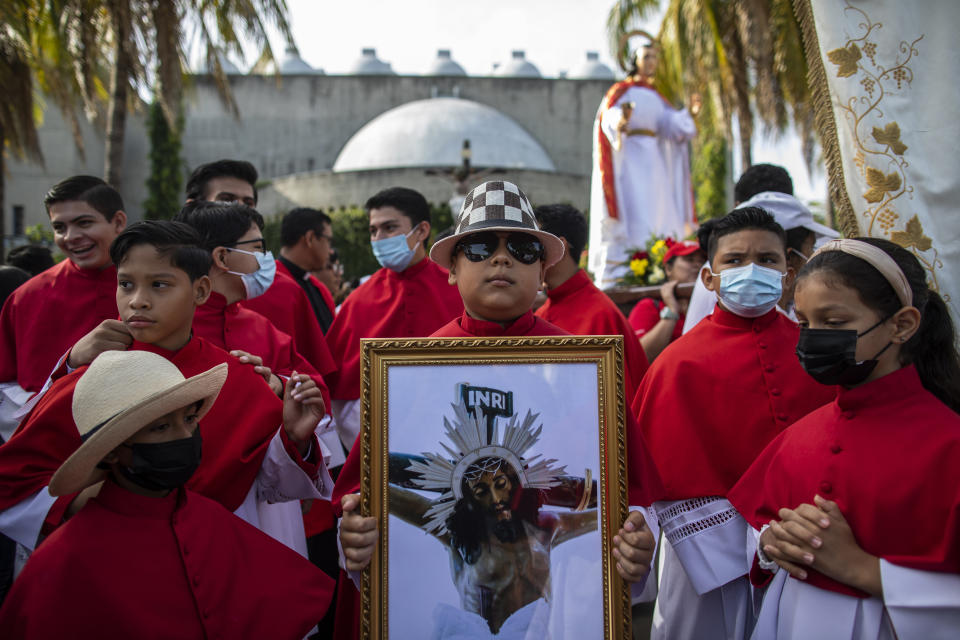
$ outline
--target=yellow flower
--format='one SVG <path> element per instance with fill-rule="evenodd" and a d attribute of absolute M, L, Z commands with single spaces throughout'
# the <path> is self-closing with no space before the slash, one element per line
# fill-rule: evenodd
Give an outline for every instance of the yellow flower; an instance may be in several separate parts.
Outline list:
<path fill-rule="evenodd" d="M 646 271 L 648 267 L 649 263 L 649 259 L 635 259 L 630 261 L 630 268 L 635 276 L 642 277 Z"/>
<path fill-rule="evenodd" d="M 667 249 L 665 241 L 662 239 L 656 241 L 650 250 L 651 255 L 658 260 L 662 259 L 663 255 L 665 254 Z"/>

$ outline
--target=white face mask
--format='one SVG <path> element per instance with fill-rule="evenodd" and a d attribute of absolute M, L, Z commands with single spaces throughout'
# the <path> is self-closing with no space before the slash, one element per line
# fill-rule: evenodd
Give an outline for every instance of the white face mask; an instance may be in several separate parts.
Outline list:
<path fill-rule="evenodd" d="M 271 252 L 252 252 L 240 249 L 228 248 L 226 250 L 254 256 L 258 263 L 258 269 L 251 273 L 244 273 L 233 271 L 227 271 L 227 273 L 238 275 L 242 280 L 248 300 L 262 295 L 273 283 L 276 271 L 276 263 Z"/>
<path fill-rule="evenodd" d="M 728 310 L 741 317 L 752 318 L 762 316 L 774 308 L 782 295 L 782 282 L 785 274 L 776 270 L 751 263 L 747 265 L 723 270 L 718 274 L 711 271 L 711 275 L 720 277 L 721 281 L 718 296 Z"/>

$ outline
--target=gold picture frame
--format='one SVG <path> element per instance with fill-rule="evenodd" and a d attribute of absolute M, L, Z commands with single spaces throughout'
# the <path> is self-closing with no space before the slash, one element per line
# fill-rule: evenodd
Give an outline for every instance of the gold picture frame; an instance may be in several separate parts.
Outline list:
<path fill-rule="evenodd" d="M 549 559 L 543 591 L 545 595 L 528 605 L 542 606 L 543 612 L 530 614 L 552 624 L 560 599 L 555 592 L 553 550 L 561 543 L 580 537 L 576 545 L 590 545 L 591 567 L 603 566 L 596 583 L 603 600 L 602 628 L 568 637 L 601 637 L 609 640 L 632 637 L 629 587 L 619 575 L 612 557 L 612 537 L 628 516 L 623 349 L 622 336 L 563 336 L 545 337 L 388 339 L 362 339 L 361 378 L 362 427 L 361 436 L 361 514 L 377 516 L 380 536 L 372 561 L 361 577 L 361 639 L 390 638 L 390 586 L 397 588 L 396 599 L 406 598 L 405 583 L 389 579 L 391 540 L 400 545 L 400 534 L 416 528 L 406 524 L 391 538 L 390 493 L 394 492 L 397 509 L 413 503 L 399 495 L 420 496 L 415 503 L 447 509 L 430 519 L 421 508 L 404 522 L 417 524 L 425 532 L 432 526 L 435 539 L 444 542 L 449 557 L 446 575 L 432 576 L 417 556 L 416 578 L 410 579 L 418 598 L 428 607 L 430 595 L 423 591 L 441 583 L 458 590 L 463 588 L 462 574 L 454 573 L 459 586 L 450 585 L 455 562 L 469 557 L 453 531 L 446 531 L 444 516 L 471 497 L 447 498 L 455 484 L 463 491 L 482 491 L 486 485 L 479 479 L 468 490 L 466 476 L 450 475 L 449 491 L 429 503 L 422 495 L 433 467 L 446 469 L 455 459 L 449 445 L 451 428 L 454 432 L 475 417 L 474 433 L 482 433 L 481 421 L 486 420 L 486 444 L 494 444 L 503 423 L 503 442 L 506 447 L 508 426 L 528 428 L 527 456 L 519 459 L 522 477 L 509 476 L 520 491 L 537 491 L 536 525 L 511 524 L 540 536 L 539 522 L 580 523 L 581 530 L 553 535 L 545 557 Z M 565 442 L 596 442 L 596 459 L 586 445 L 578 448 L 584 460 L 595 460 L 599 472 L 593 481 L 589 466 L 582 477 L 546 473 L 550 451 L 541 451 L 529 443 L 550 440 L 555 444 L 568 432 Z M 432 443 L 409 455 L 392 452 L 388 443 L 426 438 Z M 515 498 L 508 510 L 501 501 L 479 517 L 521 519 L 511 511 L 518 503 Z M 509 465 L 510 451 L 502 457 L 484 457 L 516 474 L 517 464 Z M 542 420 L 539 431 L 533 432 L 538 415 L 562 412 L 563 419 Z M 548 490 L 533 488 L 537 472 L 554 483 Z M 572 502 L 542 502 L 565 489 Z M 498 387 L 470 386 L 469 382 L 456 382 L 469 377 L 488 384 L 491 378 Z M 584 426 L 596 411 L 596 438 Z M 466 472 L 471 479 L 489 472 L 470 466 Z M 576 581 L 576 589 L 594 589 L 589 579 Z M 494 628 L 494 613 L 484 612 L 480 619 Z M 513 409 L 513 392 L 502 388 L 513 385 L 521 396 Z M 397 616 L 410 610 L 410 617 L 419 620 L 413 610 L 397 604 Z M 569 617 L 583 598 L 578 597 L 563 613 Z M 397 563 L 417 554 L 406 553 L 393 555 Z M 555 512 L 544 507 L 561 504 L 567 511 Z M 457 616 L 473 616 L 462 608 L 451 612 Z M 398 469 L 405 480 L 390 481 L 391 471 L 397 477 Z M 595 384 L 583 384 L 588 375 L 595 375 Z M 399 637 L 422 637 L 405 630 Z M 391 438 L 391 417 L 398 431 Z M 502 556 L 490 555 L 486 562 L 498 561 Z M 582 460 L 576 453 L 567 464 Z M 438 453 L 433 457 L 427 456 L 426 448 Z M 461 451 L 460 463 L 470 458 Z M 591 517 L 597 529 L 589 531 Z M 489 542 L 477 548 L 490 550 Z M 500 413 L 505 401 L 511 406 Z M 412 484 L 417 491 L 401 488 Z M 423 424 L 437 425 L 425 430 Z M 581 493 L 574 497 L 573 486 Z M 438 604 L 451 610 L 458 607 Z M 596 623 L 591 613 L 585 617 Z"/>

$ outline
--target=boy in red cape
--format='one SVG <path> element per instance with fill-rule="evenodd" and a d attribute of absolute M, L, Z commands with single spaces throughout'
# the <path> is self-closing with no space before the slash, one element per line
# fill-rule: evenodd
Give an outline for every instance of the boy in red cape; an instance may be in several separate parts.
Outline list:
<path fill-rule="evenodd" d="M 326 336 L 330 349 L 339 365 L 339 371 L 330 381 L 334 415 L 345 450 L 350 449 L 360 430 L 360 338 L 426 337 L 462 312 L 463 306 L 456 289 L 447 283 L 447 273 L 427 257 L 425 245 L 431 231 L 429 206 L 421 193 L 401 187 L 393 187 L 378 192 L 365 203 L 369 215 L 371 247 L 375 256 L 382 267 L 345 299 Z"/>
<path fill-rule="evenodd" d="M 547 302 L 536 311 L 536 315 L 575 335 L 622 335 L 624 339 L 624 365 L 626 398 L 632 398 L 648 366 L 646 355 L 627 319 L 610 298 L 594 285 L 587 273 L 579 265 L 580 256 L 587 240 L 587 222 L 582 213 L 570 205 L 558 204 L 536 207 L 535 212 L 540 228 L 558 237 L 564 243 L 565 255 L 546 271 Z"/>
<path fill-rule="evenodd" d="M 291 337 L 297 350 L 316 371 L 325 376 L 334 372 L 338 368 L 332 357 L 317 319 L 311 312 L 311 305 L 304 291 L 281 267 L 278 260 L 273 281 L 261 295 L 240 301 L 240 305 L 264 316 L 280 331 Z M 185 188 L 187 203 L 198 201 L 216 202 L 222 204 L 242 204 L 252 209 L 256 207 L 258 199 L 256 184 L 259 174 L 250 162 L 239 160 L 222 159 L 196 167 L 188 180 Z"/>
<path fill-rule="evenodd" d="M 790 424 L 832 399 L 835 391 L 813 383 L 800 366 L 794 353 L 799 333 L 797 325 L 775 309 L 786 280 L 793 281 L 793 271 L 787 268 L 784 230 L 761 208 L 740 208 L 716 222 L 707 247 L 711 267 L 700 274 L 707 289 L 718 293 L 720 304 L 711 316 L 665 349 L 651 365 L 634 400 L 633 409 L 666 488 L 666 500 L 656 507 L 665 538 L 659 594 L 651 637 L 674 639 L 712 637 L 745 638 L 753 625 L 744 551 L 753 533 L 725 496 L 767 443 Z"/>
<path fill-rule="evenodd" d="M 453 234 L 439 241 L 432 247 L 430 257 L 440 266 L 449 269 L 449 282 L 457 286 L 463 301 L 464 313 L 434 333 L 431 337 L 450 337 L 557 336 L 570 334 L 532 313 L 532 305 L 547 269 L 563 257 L 564 245 L 560 239 L 539 229 L 530 202 L 517 186 L 509 182 L 491 181 L 477 186 L 465 199 Z M 340 535 L 344 567 L 355 576 L 369 564 L 377 542 L 376 518 L 358 515 L 360 474 L 359 447 L 355 446 L 338 479 L 332 501 L 343 508 Z M 641 591 L 652 561 L 656 537 L 641 511 L 631 511 L 626 521 L 613 540 L 613 553 L 619 574 Z M 661 497 L 662 488 L 653 463 L 646 455 L 642 437 L 635 437 L 628 444 L 629 502 L 634 505 L 648 506 Z M 338 590 L 336 637 L 341 638 L 357 637 L 359 622 L 359 593 L 342 578 Z"/>
<path fill-rule="evenodd" d="M 188 638 L 239 637 L 302 638 L 325 611 L 332 594 L 332 581 L 296 554 L 226 511 L 217 503 L 182 487 L 201 463 L 201 449 L 210 454 L 210 443 L 202 447 L 198 421 L 210 410 L 228 375 L 226 362 L 187 379 L 168 359 L 144 351 L 109 351 L 96 358 L 76 383 L 72 404 L 75 434 L 82 443 L 58 469 L 49 484 L 52 495 L 74 494 L 100 482 L 99 491 L 76 516 L 50 536 L 31 557 L 0 610 L 0 626 L 7 636 L 39 640 L 69 637 Z"/>
<path fill-rule="evenodd" d="M 264 219 L 256 210 L 241 204 L 225 204 L 206 202 L 192 202 L 184 206 L 175 219 L 194 228 L 200 236 L 201 246 L 210 251 L 213 259 L 209 274 L 212 290 L 207 302 L 197 308 L 193 324 L 195 334 L 257 368 L 278 395 L 282 392 L 282 381 L 278 376 L 288 377 L 294 370 L 311 375 L 323 392 L 325 403 L 329 407 L 329 392 L 323 379 L 297 349 L 293 338 L 275 327 L 266 317 L 241 305 L 243 301 L 255 299 L 268 291 L 276 263 L 266 248 L 262 233 Z"/>
<path fill-rule="evenodd" d="M 120 194 L 98 177 L 78 175 L 66 179 L 53 186 L 44 199 L 57 246 L 67 259 L 36 276 L 20 287 L 7 299 L 0 314 L 0 383 L 13 382 L 28 393 L 16 393 L 17 400 L 23 400 L 41 389 L 54 367 L 75 342 L 107 318 L 117 327 L 115 298 L 116 272 L 109 255 L 110 244 L 125 227 L 127 220 Z M 129 344 L 129 337 L 121 334 L 116 338 Z"/>
<path fill-rule="evenodd" d="M 325 411 L 321 391 L 310 377 L 300 374 L 290 376 L 281 400 L 253 368 L 192 333 L 193 312 L 210 294 L 210 254 L 198 246 L 199 238 L 189 226 L 167 221 L 141 222 L 119 236 L 111 248 L 111 256 L 119 268 L 116 302 L 124 325 L 134 339 L 131 350 L 150 351 L 166 357 L 187 377 L 224 362 L 229 366 L 228 380 L 203 424 L 203 435 L 209 446 L 202 462 L 187 486 L 216 501 L 242 518 L 290 546 L 304 537 L 297 499 L 328 499 L 332 485 L 313 429 Z M 42 536 L 60 525 L 67 516 L 81 507 L 88 494 L 53 496 L 46 489 L 55 470 L 82 444 L 73 425 L 71 403 L 75 386 L 83 367 L 55 381 L 22 423 L 15 435 L 0 450 L 0 531 L 31 550 Z"/>

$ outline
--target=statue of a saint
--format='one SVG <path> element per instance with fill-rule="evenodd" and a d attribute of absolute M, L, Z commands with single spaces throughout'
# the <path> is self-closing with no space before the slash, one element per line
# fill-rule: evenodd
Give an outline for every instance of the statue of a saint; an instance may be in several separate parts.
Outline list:
<path fill-rule="evenodd" d="M 676 109 L 652 87 L 658 60 L 657 42 L 645 32 L 637 31 L 626 35 L 643 35 L 649 39 L 635 53 L 626 79 L 615 84 L 609 89 L 598 111 L 594 132 L 595 146 L 590 213 L 589 266 L 601 288 L 610 288 L 625 267 L 617 266 L 628 261 L 628 249 L 644 246 L 651 235 L 681 238 L 692 232 L 696 226 L 689 166 L 688 143 L 697 133 L 693 118 L 700 111 L 699 95 L 692 95 L 689 108 Z"/>

